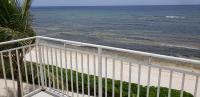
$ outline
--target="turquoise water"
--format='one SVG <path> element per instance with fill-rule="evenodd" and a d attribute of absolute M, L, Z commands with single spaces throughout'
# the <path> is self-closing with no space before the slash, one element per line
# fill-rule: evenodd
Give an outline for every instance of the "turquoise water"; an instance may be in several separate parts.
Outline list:
<path fill-rule="evenodd" d="M 41 35 L 59 38 L 90 43 L 105 45 L 123 48 L 143 51 L 175 56 L 188 57 L 200 57 L 200 5 L 185 5 L 183 6 L 102 6 L 98 7 L 92 6 L 83 7 L 79 6 L 73 7 L 33 7 L 31 10 L 34 20 L 33 24 L 35 29 L 39 35 Z"/>

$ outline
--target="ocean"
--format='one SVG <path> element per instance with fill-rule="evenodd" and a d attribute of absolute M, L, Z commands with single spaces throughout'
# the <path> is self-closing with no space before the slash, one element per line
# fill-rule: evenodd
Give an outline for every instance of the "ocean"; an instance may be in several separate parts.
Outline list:
<path fill-rule="evenodd" d="M 116 47 L 135 50 L 167 55 L 181 57 L 187 57 L 196 59 L 200 59 L 200 5 L 158 5 L 154 6 L 71 6 L 49 7 L 31 7 L 31 13 L 33 17 L 33 26 L 38 35 L 40 35 L 70 40 L 83 42 L 103 45 Z"/>

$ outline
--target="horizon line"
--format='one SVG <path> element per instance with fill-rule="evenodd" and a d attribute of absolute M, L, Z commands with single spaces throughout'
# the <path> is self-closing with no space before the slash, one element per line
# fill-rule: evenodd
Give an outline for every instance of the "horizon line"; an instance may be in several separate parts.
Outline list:
<path fill-rule="evenodd" d="M 46 6 L 48 5 L 42 5 L 40 6 L 41 5 L 37 6 L 34 5 L 30 7 L 104 7 L 109 6 L 107 7 L 112 6 L 185 6 L 196 5 L 200 5 L 200 4 L 179 4 L 181 5 L 177 4 L 173 4 L 169 5 L 168 4 L 164 5 L 165 4 L 161 5 L 55 5 L 57 6 L 51 5 Z"/>

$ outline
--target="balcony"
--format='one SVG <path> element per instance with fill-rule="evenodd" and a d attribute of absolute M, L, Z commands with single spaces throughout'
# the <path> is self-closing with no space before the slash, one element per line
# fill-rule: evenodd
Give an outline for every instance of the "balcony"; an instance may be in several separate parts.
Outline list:
<path fill-rule="evenodd" d="M 1 60 L 0 73 L 0 80 L 2 84 L 0 86 L 0 96 L 5 97 L 18 97 L 18 90 L 24 97 L 77 97 L 81 96 L 94 97 L 162 97 L 200 97 L 200 67 L 200 61 L 198 60 L 174 57 L 143 52 L 118 48 L 85 43 L 39 36 L 21 39 L 9 41 L 0 43 L 1 52 L 0 53 Z M 17 43 L 25 44 L 31 41 L 36 41 L 32 44 L 20 46 L 9 46 Z"/>

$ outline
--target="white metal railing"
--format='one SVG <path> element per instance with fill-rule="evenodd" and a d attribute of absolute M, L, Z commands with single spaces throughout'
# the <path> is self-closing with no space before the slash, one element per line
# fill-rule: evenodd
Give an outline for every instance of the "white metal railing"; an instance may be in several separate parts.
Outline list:
<path fill-rule="evenodd" d="M 37 41 L 33 44 L 11 48 L 0 51 L 1 61 L 2 74 L 0 74 L 5 83 L 5 89 L 12 88 L 17 91 L 16 80 L 18 76 L 21 85 L 21 93 L 24 95 L 39 88 L 47 88 L 54 89 L 62 93 L 67 96 L 77 97 L 81 96 L 108 97 L 127 97 L 125 96 L 132 97 L 130 96 L 144 97 L 144 95 L 147 97 L 179 97 L 173 94 L 178 94 L 174 91 L 179 89 L 178 93 L 180 97 L 191 97 L 190 94 L 194 97 L 200 97 L 200 88 L 199 79 L 200 73 L 187 69 L 178 68 L 172 65 L 168 66 L 164 66 L 160 64 L 173 64 L 180 63 L 185 65 L 196 66 L 200 65 L 200 61 L 191 59 L 181 58 L 138 51 L 124 49 L 105 46 L 98 45 L 53 38 L 40 36 L 33 37 L 27 38 L 5 42 L 0 43 L 0 47 L 5 45 L 12 44 L 18 42 L 26 41 L 35 39 Z M 32 87 L 31 91 L 24 92 L 25 88 L 24 85 L 28 85 Z M 152 94 L 152 90 L 156 90 L 156 94 Z M 17 97 L 17 92 L 13 95 Z M 19 61 L 22 56 L 23 60 Z M 152 88 L 153 85 L 157 88 Z M 6 93 L 8 97 L 9 93 Z M 167 93 L 165 91 L 167 88 Z M 10 80 L 12 80 L 10 84 Z M 162 87 L 166 87 L 165 89 Z"/>

